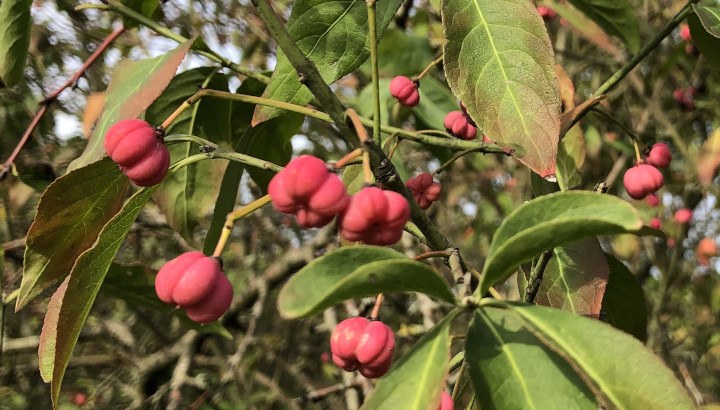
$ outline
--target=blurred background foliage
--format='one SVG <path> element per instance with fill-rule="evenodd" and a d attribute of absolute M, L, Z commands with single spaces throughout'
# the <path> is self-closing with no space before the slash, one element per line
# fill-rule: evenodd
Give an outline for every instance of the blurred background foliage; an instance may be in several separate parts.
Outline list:
<path fill-rule="evenodd" d="M 182 252 L 200 247 L 210 225 L 211 213 L 202 218 L 188 239 L 171 229 L 161 211 L 152 204 L 144 209 L 123 245 L 80 338 L 63 385 L 62 408 L 165 408 L 170 401 L 179 408 L 251 409 L 256 408 L 345 408 L 355 394 L 361 397 L 368 387 L 329 362 L 329 333 L 343 317 L 371 310 L 372 300 L 351 302 L 308 321 L 284 321 L 274 308 L 278 284 L 311 259 L 339 245 L 332 231 L 302 230 L 290 219 L 267 207 L 238 222 L 225 255 L 225 267 L 237 296 L 223 324 L 233 338 L 223 337 L 216 327 L 195 332 L 157 303 L 151 286 L 153 270 Z M 668 238 L 624 236 L 600 239 L 604 250 L 625 261 L 644 288 L 649 311 L 648 345 L 668 364 L 701 405 L 720 402 L 720 260 L 712 259 L 707 267 L 697 262 L 694 251 L 702 238 L 720 239 L 718 200 L 720 180 L 701 158 L 704 149 L 720 142 L 719 68 L 681 37 L 679 28 L 661 43 L 600 105 L 601 112 L 590 113 L 580 124 L 586 153 L 576 188 L 591 189 L 605 182 L 609 193 L 627 198 L 620 177 L 635 162 L 632 142 L 624 129 L 632 130 L 645 145 L 663 141 L 672 146 L 673 158 L 657 208 L 633 201 L 647 219 L 659 217 Z M 49 292 L 16 314 L 9 299 L 20 283 L 25 237 L 43 188 L 82 152 L 114 67 L 121 58 L 139 59 L 161 55 L 177 44 L 127 20 L 128 29 L 71 89 L 65 90 L 49 110 L 16 161 L 14 172 L 0 183 L 0 241 L 3 245 L 4 340 L 0 375 L 0 409 L 50 408 L 49 389 L 37 371 L 37 344 Z M 75 1 L 34 1 L 32 8 L 33 28 L 24 82 L 0 89 L 0 161 L 10 155 L 43 100 L 76 71 L 104 38 L 123 21 L 116 15 L 95 10 L 74 11 Z M 515 207 L 534 196 L 531 173 L 511 157 L 470 153 L 436 176 L 444 186 L 443 198 L 427 212 L 467 259 L 480 267 L 495 229 Z M 418 129 L 441 128 L 445 113 L 459 108 L 438 68 L 421 80 L 422 103 L 413 110 L 394 103 L 386 85 L 394 75 L 416 75 L 442 52 L 443 37 L 438 0 L 405 1 L 380 44 L 381 97 L 385 124 Z M 198 35 L 213 49 L 233 61 L 257 70 L 273 70 L 276 47 L 249 2 L 168 0 L 154 10 L 151 19 L 187 37 Z M 584 21 L 571 24 L 559 17 L 546 22 L 556 53 L 556 62 L 564 68 L 575 87 L 575 104 L 583 101 L 630 58 L 621 45 Z M 421 295 L 394 295 L 384 304 L 380 316 L 398 333 L 398 356 L 444 315 L 446 308 Z M 308 118 L 292 140 L 293 154 L 310 153 L 329 160 L 342 158 L 347 148 L 328 124 Z M 450 158 L 453 152 L 403 141 L 392 159 L 404 178 L 435 169 Z M 678 0 L 632 0 L 643 40 L 652 36 L 686 3 Z M 363 116 L 372 116 L 369 64 L 336 82 L 336 93 Z M 240 181 L 238 203 L 247 203 L 261 191 L 246 173 Z M 181 71 L 213 64 L 192 52 L 180 67 Z M 395 247 L 412 255 L 424 251 L 408 235 Z M 695 211 L 688 225 L 677 224 L 671 215 L 685 206 Z M 231 92 L 243 84 L 244 78 L 224 69 Z M 275 0 L 276 10 L 287 19 L 292 1 Z M 516 279 L 509 279 L 501 290 L 510 297 L 517 294 Z M 349 383 L 357 389 L 321 390 L 339 383 Z M 712 174 L 711 183 L 701 183 L 700 174 Z"/>

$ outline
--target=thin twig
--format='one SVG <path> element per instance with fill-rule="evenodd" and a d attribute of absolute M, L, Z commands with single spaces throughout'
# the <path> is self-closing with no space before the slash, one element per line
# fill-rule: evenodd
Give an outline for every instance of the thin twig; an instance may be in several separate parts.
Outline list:
<path fill-rule="evenodd" d="M 534 303 L 536 297 L 542 282 L 545 269 L 553 254 L 553 250 L 551 249 L 541 255 L 540 259 L 537 262 L 532 272 L 526 288 L 524 301 L 528 303 Z"/>

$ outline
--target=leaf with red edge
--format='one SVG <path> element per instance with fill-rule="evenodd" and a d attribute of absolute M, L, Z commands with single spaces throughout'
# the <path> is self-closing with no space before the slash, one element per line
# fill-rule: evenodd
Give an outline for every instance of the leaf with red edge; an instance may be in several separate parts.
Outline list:
<path fill-rule="evenodd" d="M 138 191 L 124 203 L 123 207 L 103 228 L 94 244 L 78 258 L 70 273 L 63 284 L 53 297 L 49 313 L 46 317 L 41 336 L 40 353 L 40 361 L 43 378 L 51 381 L 51 395 L 53 404 L 57 407 L 62 380 L 79 335 L 114 257 L 137 216 L 156 188 L 143 188 Z"/>
<path fill-rule="evenodd" d="M 535 300 L 536 304 L 569 311 L 576 314 L 598 318 L 600 313 L 603 297 L 610 273 L 607 261 L 596 236 L 561 247 L 556 247 L 553 252 L 553 257 L 546 268 L 541 285 Z"/>
<path fill-rule="evenodd" d="M 98 160 L 105 154 L 104 145 L 104 136 L 109 127 L 118 121 L 137 117 L 160 95 L 170 82 L 194 41 L 192 38 L 166 54 L 150 59 L 137 61 L 123 60 L 115 68 L 107 91 L 102 114 L 84 152 L 68 166 L 68 172 Z"/>
<path fill-rule="evenodd" d="M 555 72 L 554 52 L 544 23 L 533 3 L 526 0 L 447 0 L 442 3 L 443 28 L 447 40 L 444 53 L 445 72 L 452 91 L 464 104 L 468 113 L 482 130 L 521 162 L 544 178 L 554 174 L 560 127 L 560 97 Z"/>
<path fill-rule="evenodd" d="M 55 180 L 42 194 L 34 220 L 27 234 L 23 268 L 23 276 L 16 304 L 16 310 L 20 309 L 35 297 L 69 272 L 79 255 L 91 246 L 105 223 L 119 210 L 129 182 L 113 161 L 107 158 L 69 173 Z"/>

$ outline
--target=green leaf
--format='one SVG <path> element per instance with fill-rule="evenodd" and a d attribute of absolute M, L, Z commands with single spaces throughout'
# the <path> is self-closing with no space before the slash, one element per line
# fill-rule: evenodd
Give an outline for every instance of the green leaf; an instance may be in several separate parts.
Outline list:
<path fill-rule="evenodd" d="M 154 285 L 154 279 L 156 272 L 142 265 L 125 265 L 116 263 L 112 263 L 110 266 L 100 291 L 100 294 L 106 297 L 120 299 L 126 301 L 129 305 L 136 306 L 144 306 L 160 312 L 168 312 L 173 311 L 174 307 L 161 301 L 157 296 Z"/>
<path fill-rule="evenodd" d="M 610 254 L 605 254 L 610 274 L 602 304 L 602 310 L 605 314 L 607 323 L 634 336 L 644 342 L 647 337 L 647 307 L 643 289 L 635 277 L 623 263 Z"/>
<path fill-rule="evenodd" d="M 555 248 L 553 257 L 548 264 L 545 270 L 542 283 L 535 300 L 536 304 L 564 310 L 580 315 L 598 318 L 600 314 L 603 297 L 610 273 L 605 256 L 596 237 L 592 237 L 564 246 Z"/>
<path fill-rule="evenodd" d="M 525 0 L 445 0 L 443 4 L 443 26 L 447 41 L 444 54 L 445 70 L 451 90 L 461 100 L 479 128 L 506 150 L 513 150 L 513 154 L 518 160 L 543 177 L 554 174 L 560 127 L 560 112 L 561 104 L 555 72 L 554 53 L 544 24 L 533 3 Z"/>
<path fill-rule="evenodd" d="M 151 17 L 154 12 L 159 6 L 159 0 L 120 0 L 121 3 L 133 10 L 140 13 L 146 17 Z M 133 28 L 138 26 L 138 23 L 134 20 L 123 16 L 123 25 L 128 29 Z"/>
<path fill-rule="evenodd" d="M 456 310 L 449 314 L 418 341 L 412 347 L 398 362 L 394 364 L 388 373 L 380 379 L 377 385 L 363 405 L 362 409 L 380 410 L 385 409 L 391 410 L 400 409 L 415 410 L 413 409 L 433 410 L 438 408 L 441 393 L 444 387 L 444 382 L 447 376 L 450 357 L 450 325 L 460 311 Z"/>
<path fill-rule="evenodd" d="M 124 60 L 117 64 L 113 72 L 111 80 L 107 90 L 103 111 L 87 146 L 81 156 L 72 162 L 68 168 L 68 172 L 98 160 L 105 154 L 104 145 L 104 135 L 111 126 L 118 121 L 137 117 L 159 96 L 174 76 L 177 69 L 194 40 L 192 39 L 165 54 L 155 58 L 136 61 Z"/>
<path fill-rule="evenodd" d="M 405 76 L 413 76 L 418 74 L 430 63 L 434 60 L 433 53 L 433 49 L 427 36 L 409 34 L 404 31 L 394 28 L 388 28 L 385 32 L 378 46 L 378 67 L 380 76 L 384 77 Z M 370 61 L 368 60 L 363 66 L 363 70 L 369 75 L 370 71 Z"/>
<path fill-rule="evenodd" d="M 300 49 L 316 66 L 323 79 L 329 84 L 334 82 L 356 69 L 368 58 L 370 38 L 368 34 L 367 11 L 365 2 L 360 0 L 340 0 L 336 1 L 316 0 L 299 0 L 294 2 L 287 26 L 288 31 Z M 265 98 L 305 105 L 312 100 L 312 93 L 300 82 L 293 66 L 282 51 L 278 50 L 277 63 L 270 82 L 263 95 Z M 377 0 L 376 5 L 376 29 L 379 39 L 400 6 L 403 0 Z M 252 120 L 255 125 L 280 115 L 283 110 L 265 106 L 257 106 Z"/>
<path fill-rule="evenodd" d="M 720 39 L 708 33 L 695 13 L 690 13 L 687 18 L 688 25 L 690 29 L 692 41 L 693 41 L 697 48 L 706 58 L 713 68 L 718 69 L 720 68 L 720 55 L 717 51 L 720 47 Z"/>
<path fill-rule="evenodd" d="M 508 276 L 516 267 L 544 251 L 592 236 L 639 232 L 643 226 L 642 219 L 633 206 L 617 197 L 588 191 L 570 191 L 546 195 L 524 203 L 508 216 L 496 232 L 493 238 L 478 289 L 483 295 L 489 287 Z"/>
<path fill-rule="evenodd" d="M 226 166 L 225 161 L 202 161 L 183 168 L 165 178 L 153 198 L 165 215 L 169 225 L 187 241 L 193 243 L 193 233 L 199 222 L 205 219 L 215 201 Z M 231 101 L 213 98 L 203 98 L 180 115 L 166 130 L 166 134 L 192 134 L 219 144 L 228 144 L 231 139 Z M 201 67 L 180 74 L 173 78 L 163 93 L 147 109 L 145 119 L 152 124 L 162 123 L 173 111 L 198 90 L 198 85 L 227 92 L 228 82 L 222 74 L 215 75 L 217 67 Z M 173 163 L 198 151 L 198 144 L 186 142 L 168 146 Z"/>
<path fill-rule="evenodd" d="M 508 308 L 522 317 L 526 327 L 530 328 L 542 335 L 541 340 L 572 363 L 576 372 L 580 372 L 584 379 L 592 384 L 591 388 L 604 408 L 670 410 L 695 409 L 694 404 L 683 387 L 670 370 L 657 357 L 635 338 L 604 323 L 558 310 L 545 307 L 506 303 Z M 608 358 L 625 359 L 620 362 Z"/>
<path fill-rule="evenodd" d="M 557 180 L 562 190 L 566 191 L 582 184 L 582 176 L 579 170 L 583 165 L 585 158 L 585 141 L 582 129 L 578 124 L 569 130 L 559 144 L 556 171 Z"/>
<path fill-rule="evenodd" d="M 591 20 L 583 13 L 563 0 L 545 0 L 541 3 L 536 1 L 536 4 L 550 7 L 569 23 L 569 27 L 584 37 L 590 42 L 599 48 L 613 55 L 618 55 L 618 49 L 603 29 Z"/>
<path fill-rule="evenodd" d="M 320 312 L 326 308 L 350 299 L 373 295 L 380 293 L 403 292 L 421 292 L 451 303 L 455 300 L 452 291 L 443 277 L 425 264 L 411 260 L 405 255 L 389 248 L 369 246 L 351 246 L 341 248 L 326 254 L 302 268 L 283 286 L 278 297 L 278 310 L 283 318 L 293 318 L 308 317 Z"/>
<path fill-rule="evenodd" d="M 468 331 L 466 346 L 466 359 L 477 398 L 482 408 L 502 410 L 527 409 L 598 409 L 593 394 L 563 358 L 546 346 L 534 335 L 523 328 L 523 322 L 512 312 L 502 309 L 482 308 L 476 310 Z"/>
<path fill-rule="evenodd" d="M 51 299 L 51 305 L 58 306 L 52 308 L 46 316 L 41 335 L 40 355 L 43 377 L 51 382 L 51 395 L 53 403 L 57 406 L 62 381 L 71 355 L 90 310 L 114 257 L 137 216 L 156 188 L 142 188 L 126 201 L 122 208 L 103 228 L 93 246 L 80 255 L 66 280 Z"/>
<path fill-rule="evenodd" d="M 715 37 L 720 38 L 720 7 L 702 6 L 704 5 L 693 4 L 692 7 L 703 26 L 707 32 Z"/>
<path fill-rule="evenodd" d="M 19 83 L 24 77 L 24 72 L 30 39 L 32 23 L 31 18 L 31 0 L 3 0 L 0 4 L 0 79 L 6 86 L 11 87 Z"/>
<path fill-rule="evenodd" d="M 41 196 L 36 216 L 27 234 L 22 280 L 16 304 L 16 311 L 20 309 L 36 296 L 70 271 L 78 256 L 91 246 L 105 223 L 119 210 L 129 182 L 112 160 L 107 158 L 69 173 L 55 180 Z"/>
<path fill-rule="evenodd" d="M 628 0 L 569 0 L 571 4 L 581 11 L 595 22 L 609 34 L 618 38 L 634 53 L 638 51 L 640 47 L 640 40 L 639 29 L 633 6 Z"/>
<path fill-rule="evenodd" d="M 423 77 L 420 87 L 418 88 L 421 103 L 413 108 L 413 112 L 425 123 L 435 129 L 445 130 L 444 123 L 445 116 L 450 112 L 460 110 L 457 100 L 445 85 L 431 77 Z"/>

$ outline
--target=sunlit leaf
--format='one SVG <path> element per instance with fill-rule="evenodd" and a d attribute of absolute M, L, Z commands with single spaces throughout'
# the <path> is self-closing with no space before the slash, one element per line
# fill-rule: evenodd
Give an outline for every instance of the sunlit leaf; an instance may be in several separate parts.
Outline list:
<path fill-rule="evenodd" d="M 31 19 L 31 0 L 3 0 L 0 4 L 0 81 L 10 88 L 19 83 L 24 77 L 24 73 L 30 40 L 30 36 L 32 24 Z"/>
<path fill-rule="evenodd" d="M 500 410 L 530 409 L 598 409 L 592 393 L 564 359 L 545 345 L 534 335 L 525 329 L 521 320 L 513 313 L 504 309 L 482 308 L 476 311 L 468 331 L 466 347 L 466 358 L 477 399 L 482 407 Z"/>
<path fill-rule="evenodd" d="M 720 38 L 720 7 L 715 7 L 703 5 L 693 4 L 692 7 L 703 26 L 708 33 L 716 37 Z"/>
<path fill-rule="evenodd" d="M 300 49 L 317 67 L 320 74 L 327 83 L 333 83 L 360 66 L 369 56 L 369 41 L 366 3 L 360 0 L 342 0 L 336 1 L 314 0 L 299 0 L 294 2 L 287 26 L 288 31 Z M 271 80 L 262 97 L 304 105 L 311 101 L 312 93 L 299 80 L 295 69 L 282 51 L 278 49 L 277 62 Z M 377 0 L 376 5 L 378 40 L 400 6 L 403 0 Z M 253 126 L 277 116 L 285 111 L 276 108 L 265 106 L 257 106 L 253 120 Z"/>
<path fill-rule="evenodd" d="M 533 329 L 537 334 L 542 336 L 543 343 L 550 346 L 572 364 L 575 371 L 582 375 L 589 382 L 599 401 L 607 408 L 633 409 L 638 408 L 677 410 L 696 408 L 685 389 L 666 366 L 636 338 L 599 321 L 568 313 L 560 310 L 531 305 L 508 304 L 509 309 L 518 314 L 524 322 L 526 328 Z M 608 360 L 608 358 L 626 358 L 627 360 Z"/>
<path fill-rule="evenodd" d="M 461 100 L 480 129 L 507 150 L 512 150 L 514 156 L 534 171 L 544 177 L 554 174 L 560 126 L 560 100 L 555 71 L 554 53 L 544 24 L 533 3 L 525 0 L 445 0 L 443 4 L 443 25 L 447 41 L 444 54 L 445 72 L 452 91 Z"/>
<path fill-rule="evenodd" d="M 191 45 L 193 40 L 189 40 L 168 53 L 155 58 L 136 61 L 124 60 L 117 64 L 108 87 L 102 114 L 83 154 L 69 165 L 68 172 L 98 160 L 105 154 L 104 145 L 104 136 L 106 132 L 115 122 L 125 119 L 137 117 L 159 96 L 174 76 L 179 65 L 185 56 Z"/>

